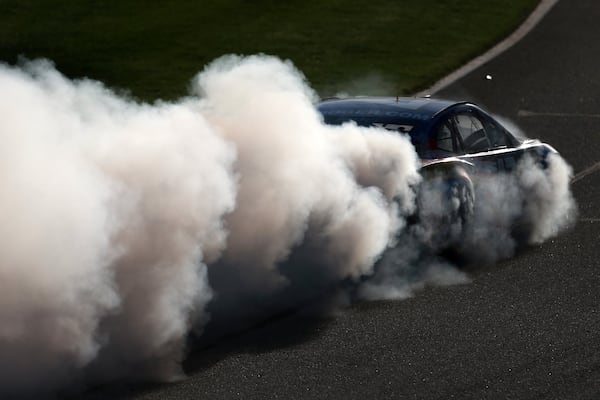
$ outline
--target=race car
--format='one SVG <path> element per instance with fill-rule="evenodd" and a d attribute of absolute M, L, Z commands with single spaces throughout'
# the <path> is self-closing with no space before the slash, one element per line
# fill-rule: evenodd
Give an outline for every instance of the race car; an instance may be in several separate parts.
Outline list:
<path fill-rule="evenodd" d="M 500 172 L 509 173 L 515 169 L 519 160 L 527 155 L 544 169 L 548 155 L 557 152 L 554 148 L 537 140 L 522 139 L 515 136 L 491 115 L 473 103 L 451 101 L 427 98 L 382 98 L 366 97 L 364 98 L 330 99 L 321 102 L 316 106 L 327 124 L 338 125 L 352 121 L 360 126 L 371 127 L 378 127 L 408 135 L 421 160 L 421 170 L 425 186 L 435 186 L 438 193 L 442 193 L 448 207 L 444 217 L 448 224 L 466 224 L 472 216 L 475 202 L 475 192 L 473 184 L 475 174 L 492 174 Z M 428 200 L 420 196 L 420 203 Z"/>

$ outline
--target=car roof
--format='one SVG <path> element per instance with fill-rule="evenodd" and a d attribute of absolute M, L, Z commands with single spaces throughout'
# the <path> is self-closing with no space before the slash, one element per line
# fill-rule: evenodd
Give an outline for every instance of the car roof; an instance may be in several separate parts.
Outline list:
<path fill-rule="evenodd" d="M 345 117 L 349 118 L 362 116 L 377 117 L 393 117 L 424 121 L 432 118 L 440 112 L 454 105 L 463 104 L 463 102 L 450 101 L 437 99 L 425 98 L 399 97 L 357 97 L 345 99 L 326 99 L 317 105 L 318 110 L 325 116 Z"/>

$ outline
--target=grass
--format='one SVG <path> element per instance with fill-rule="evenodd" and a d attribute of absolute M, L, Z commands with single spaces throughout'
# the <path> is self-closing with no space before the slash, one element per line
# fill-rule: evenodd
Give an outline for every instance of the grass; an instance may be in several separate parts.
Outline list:
<path fill-rule="evenodd" d="M 537 4 L 539 0 L 512 0 L 508 6 L 506 0 L 345 0 L 290 0 L 279 2 L 268 0 L 173 0 L 164 2 L 145 0 L 54 0 L 0 0 L 0 61 L 16 64 L 21 56 L 31 58 L 43 57 L 53 60 L 60 71 L 73 78 L 84 77 L 100 80 L 112 87 L 123 89 L 144 100 L 171 99 L 187 94 L 187 86 L 191 78 L 212 60 L 224 54 L 270 54 L 291 60 L 306 76 L 311 85 L 324 97 L 343 90 L 352 94 L 406 94 L 424 88 L 497 42 L 514 30 Z"/>

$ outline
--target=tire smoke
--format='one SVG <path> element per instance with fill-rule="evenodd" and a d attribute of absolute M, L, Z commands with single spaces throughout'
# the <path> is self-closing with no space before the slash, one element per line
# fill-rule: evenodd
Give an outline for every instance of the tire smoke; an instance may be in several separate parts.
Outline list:
<path fill-rule="evenodd" d="M 452 205 L 440 200 L 440 191 L 425 185 L 426 190 L 423 195 L 427 201 L 420 204 L 419 214 L 421 218 L 418 223 L 401 232 L 395 248 L 386 252 L 376 267 L 376 274 L 360 286 L 359 295 L 367 300 L 386 299 L 401 299 L 412 296 L 415 291 L 429 284 L 441 286 L 469 282 L 469 278 L 457 266 L 467 266 L 471 269 L 495 263 L 513 256 L 518 249 L 527 245 L 538 244 L 556 235 L 573 224 L 577 216 L 577 208 L 569 186 L 573 170 L 559 154 L 549 154 L 545 168 L 530 157 L 522 157 L 513 173 L 474 174 L 475 203 L 472 217 L 469 222 L 456 221 L 452 223 L 439 218 L 450 214 Z M 440 253 L 450 253 L 449 259 L 440 257 Z"/>
<path fill-rule="evenodd" d="M 416 211 L 416 190 L 420 183 L 419 159 L 408 138 L 391 132 L 353 125 L 326 126 L 314 106 L 316 95 L 291 63 L 264 56 L 226 56 L 210 64 L 192 82 L 190 96 L 173 103 L 144 104 L 118 95 L 96 81 L 66 79 L 47 61 L 30 62 L 19 68 L 0 65 L 0 141 L 0 210 L 2 241 L 0 245 L 0 370 L 0 394 L 41 395 L 76 384 L 124 378 L 177 380 L 188 334 L 232 330 L 277 310 L 306 301 L 330 289 L 350 284 L 362 298 L 402 298 L 426 284 L 447 284 L 467 282 L 468 277 L 422 244 L 425 231 L 406 222 Z M 482 243 L 488 245 L 485 261 L 511 256 L 518 241 L 509 228 L 514 218 L 524 216 L 529 225 L 526 241 L 536 243 L 558 233 L 568 222 L 574 205 L 569 190 L 570 168 L 557 156 L 545 171 L 524 162 L 515 178 L 482 181 L 475 196 L 498 205 L 492 212 L 479 200 L 474 224 L 464 227 L 466 253 L 475 260 Z M 511 190 L 497 189 L 507 183 Z"/>
<path fill-rule="evenodd" d="M 2 158 L 0 213 L 3 235 L 0 264 L 3 285 L 0 304 L 0 391 L 9 394 L 39 394 L 77 382 L 129 377 L 176 379 L 190 328 L 200 333 L 209 319 L 207 304 L 241 290 L 242 298 L 268 296 L 290 286 L 289 279 L 277 268 L 296 247 L 309 242 L 323 252 L 317 258 L 327 270 L 312 272 L 332 283 L 366 275 L 403 222 L 402 215 L 412 207 L 413 186 L 419 181 L 417 156 L 406 138 L 354 127 L 336 128 L 325 126 L 313 106 L 314 94 L 291 64 L 269 57 L 225 57 L 208 66 L 193 82 L 193 95 L 174 103 L 141 104 L 118 96 L 96 81 L 69 81 L 45 61 L 31 62 L 21 68 L 0 66 Z"/>
<path fill-rule="evenodd" d="M 0 216 L 3 237 L 0 262 L 3 289 L 0 293 L 0 391 L 4 393 L 41 393 L 84 378 L 88 373 L 100 379 L 140 374 L 166 380 L 176 375 L 190 323 L 207 318 L 203 311 L 212 294 L 206 279 L 206 262 L 218 258 L 226 242 L 223 216 L 234 208 L 237 183 L 233 169 L 236 149 L 216 135 L 191 102 L 150 106 L 120 98 L 95 81 L 68 81 L 47 62 L 33 62 L 20 69 L 0 67 L 0 94 L 2 153 Z"/>

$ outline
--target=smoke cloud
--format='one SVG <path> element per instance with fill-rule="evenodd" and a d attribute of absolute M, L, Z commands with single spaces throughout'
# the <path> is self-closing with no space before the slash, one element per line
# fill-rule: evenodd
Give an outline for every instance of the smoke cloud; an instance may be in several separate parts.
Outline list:
<path fill-rule="evenodd" d="M 557 154 L 549 154 L 546 167 L 539 165 L 532 157 L 522 157 L 514 172 L 496 174 L 482 173 L 473 175 L 475 198 L 473 214 L 468 222 L 443 220 L 440 216 L 449 216 L 454 205 L 443 201 L 443 193 L 436 189 L 437 185 L 425 185 L 418 211 L 420 217 L 419 222 L 402 231 L 395 247 L 387 252 L 375 268 L 375 274 L 359 288 L 361 296 L 367 299 L 407 298 L 413 295 L 415 291 L 428 284 L 443 285 L 466 283 L 470 278 L 456 266 L 473 268 L 494 263 L 512 256 L 523 246 L 540 243 L 574 224 L 577 216 L 577 208 L 569 186 L 573 169 Z M 438 253 L 446 253 L 451 257 L 441 258 Z"/>
<path fill-rule="evenodd" d="M 209 66 L 196 80 L 196 91 L 202 97 L 201 111 L 224 139 L 234 143 L 238 152 L 236 170 L 240 179 L 236 209 L 225 218 L 229 233 L 227 247 L 221 259 L 209 269 L 210 282 L 217 294 L 211 305 L 212 325 L 219 332 L 254 321 L 256 317 L 295 303 L 345 279 L 353 280 L 370 273 L 374 262 L 388 246 L 398 228 L 404 224 L 403 216 L 412 210 L 414 194 L 412 187 L 419 182 L 418 160 L 409 139 L 382 130 L 375 131 L 350 124 L 342 127 L 325 126 L 313 105 L 316 96 L 306 85 L 302 76 L 291 66 L 276 59 L 251 57 L 241 62 L 237 57 L 226 57 Z"/>
<path fill-rule="evenodd" d="M 204 309 L 212 294 L 206 279 L 206 262 L 217 258 L 225 245 L 226 235 L 222 217 L 234 208 L 237 184 L 233 170 L 236 149 L 216 135 L 191 102 L 150 106 L 119 98 L 98 83 L 89 81 L 70 82 L 45 62 L 32 62 L 21 70 L 0 66 L 0 94 L 2 154 L 0 214 L 3 239 L 0 260 L 2 287 L 0 294 L 0 391 L 10 393 L 44 391 L 64 384 L 88 372 L 108 377 L 137 373 L 160 378 L 172 378 L 183 352 L 184 339 L 192 321 L 205 319 Z"/>
<path fill-rule="evenodd" d="M 119 96 L 96 81 L 66 79 L 47 61 L 35 61 L 18 68 L 0 65 L 0 141 L 0 210 L 2 241 L 0 248 L 0 370 L 0 394 L 35 395 L 81 383 L 123 378 L 170 380 L 181 376 L 180 365 L 190 331 L 199 336 L 234 329 L 275 311 L 301 303 L 343 286 L 365 299 L 406 297 L 426 284 L 466 283 L 469 278 L 437 253 L 432 224 L 407 222 L 418 210 L 419 160 L 408 138 L 395 133 L 348 124 L 336 127 L 325 125 L 313 105 L 317 97 L 293 65 L 271 57 L 224 57 L 210 64 L 192 82 L 190 96 L 173 103 L 144 104 Z M 570 167 L 556 155 L 545 170 L 525 159 L 515 175 L 477 181 L 475 222 L 455 229 L 465 243 L 457 248 L 470 259 L 490 262 L 512 255 L 520 242 L 540 243 L 566 226 L 574 208 L 569 189 Z M 526 225 L 518 234 L 512 230 L 517 219 Z"/>

